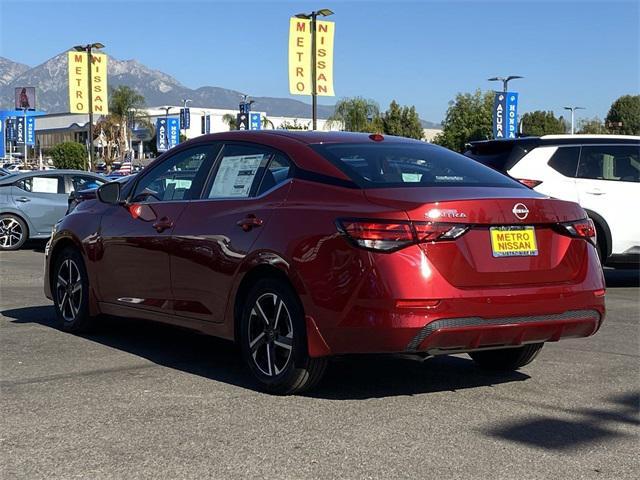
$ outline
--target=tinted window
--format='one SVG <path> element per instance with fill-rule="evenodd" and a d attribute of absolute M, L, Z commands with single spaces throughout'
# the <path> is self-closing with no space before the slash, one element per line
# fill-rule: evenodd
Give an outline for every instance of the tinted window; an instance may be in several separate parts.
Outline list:
<path fill-rule="evenodd" d="M 577 175 L 579 178 L 596 179 L 616 181 L 623 181 L 638 182 L 640 175 L 640 146 L 583 146 L 581 152 Z"/>
<path fill-rule="evenodd" d="M 62 179 L 60 176 L 34 176 L 32 177 L 28 177 L 18 181 L 15 185 L 22 190 L 33 193 L 49 193 L 53 194 L 64 193 L 64 189 Z"/>
<path fill-rule="evenodd" d="M 105 183 L 106 183 L 106 180 L 98 179 L 94 177 L 79 175 L 75 175 L 70 177 L 71 182 L 70 187 L 72 192 L 77 191 L 94 188 L 96 188 Z"/>
<path fill-rule="evenodd" d="M 533 148 L 535 144 L 528 142 L 520 142 L 500 140 L 498 141 L 480 142 L 472 144 L 470 149 L 464 152 L 464 155 L 505 174 L 509 170 Z"/>
<path fill-rule="evenodd" d="M 291 174 L 291 164 L 282 154 L 275 154 L 266 168 L 258 189 L 256 194 L 260 195 L 265 192 L 283 182 L 289 178 Z"/>
<path fill-rule="evenodd" d="M 147 201 L 152 202 L 185 200 L 198 198 L 211 162 L 217 150 L 214 145 L 204 145 L 186 150 L 175 154 L 154 168 L 140 180 L 135 189 L 133 196 L 133 201 Z"/>
<path fill-rule="evenodd" d="M 259 146 L 241 145 L 226 145 L 217 163 L 215 175 L 207 194 L 206 198 L 245 198 L 255 194 L 272 154 L 270 150 Z"/>
<path fill-rule="evenodd" d="M 364 188 L 410 186 L 483 186 L 523 188 L 520 184 L 495 171 L 461 155 L 445 149 L 426 144 L 326 144 L 315 146 L 316 150 L 326 157 L 360 186 Z"/>
<path fill-rule="evenodd" d="M 548 165 L 561 174 L 568 177 L 575 177 L 578 165 L 578 161 L 580 153 L 580 147 L 559 147 L 550 159 Z"/>

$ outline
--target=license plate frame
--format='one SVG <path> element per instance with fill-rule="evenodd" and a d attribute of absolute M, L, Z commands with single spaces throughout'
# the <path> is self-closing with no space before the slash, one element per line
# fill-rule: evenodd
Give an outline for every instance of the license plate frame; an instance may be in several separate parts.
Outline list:
<path fill-rule="evenodd" d="M 538 248 L 536 235 L 534 226 L 496 226 L 489 228 L 492 253 L 494 258 L 527 257 L 531 257 L 538 256 Z M 528 244 L 529 249 L 520 248 L 516 249 L 504 249 L 507 243 L 512 244 L 516 242 L 520 244 Z M 506 237 L 500 238 L 499 233 L 508 233 Z"/>

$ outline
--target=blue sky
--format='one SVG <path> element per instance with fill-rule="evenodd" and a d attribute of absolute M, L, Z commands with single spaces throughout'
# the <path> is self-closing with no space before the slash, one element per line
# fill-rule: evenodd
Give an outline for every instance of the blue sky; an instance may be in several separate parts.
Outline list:
<path fill-rule="evenodd" d="M 582 117 L 605 116 L 612 101 L 620 95 L 640 92 L 640 2 L 636 1 L 416 1 L 249 1 L 129 1 L 119 0 L 67 2 L 60 1 L 0 0 L 0 55 L 34 66 L 75 44 L 99 41 L 107 45 L 105 52 L 119 59 L 136 59 L 150 67 L 166 72 L 190 88 L 209 85 L 231 88 L 259 96 L 288 96 L 287 63 L 288 16 L 315 8 L 331 8 L 335 13 L 335 89 L 337 98 L 358 95 L 376 100 L 384 110 L 392 99 L 415 106 L 423 119 L 435 121 L 443 120 L 449 101 L 459 92 L 493 88 L 487 77 L 516 73 L 527 78 L 513 82 L 511 89 L 520 92 L 520 112 L 542 109 L 562 113 L 562 106 L 572 104 L 586 107 Z M 333 103 L 334 99 L 321 96 L 320 103 Z M 310 97 L 295 97 L 308 102 Z"/>

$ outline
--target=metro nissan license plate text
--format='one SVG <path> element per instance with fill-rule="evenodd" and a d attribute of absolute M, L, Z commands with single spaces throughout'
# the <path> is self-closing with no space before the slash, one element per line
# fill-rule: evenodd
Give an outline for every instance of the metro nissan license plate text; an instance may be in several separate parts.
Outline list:
<path fill-rule="evenodd" d="M 538 252 L 534 227 L 530 226 L 523 227 L 519 226 L 515 227 L 494 227 L 490 228 L 493 257 L 525 256 L 537 256 Z"/>

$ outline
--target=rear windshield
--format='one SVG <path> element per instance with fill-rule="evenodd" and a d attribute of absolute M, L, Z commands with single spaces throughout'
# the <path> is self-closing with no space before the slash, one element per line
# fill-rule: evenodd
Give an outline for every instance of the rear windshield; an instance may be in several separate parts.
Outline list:
<path fill-rule="evenodd" d="M 515 142 L 507 141 L 501 141 L 485 142 L 473 144 L 470 149 L 464 152 L 464 155 L 503 173 L 505 173 L 513 167 L 520 159 L 524 157 L 531 147 L 529 144 L 519 144 Z"/>
<path fill-rule="evenodd" d="M 362 188 L 380 188 L 410 186 L 461 186 L 514 187 L 525 187 L 505 176 L 472 160 L 446 149 L 427 144 L 392 144 L 369 143 L 365 144 L 325 144 L 313 146 L 316 150 L 340 169 Z"/>

